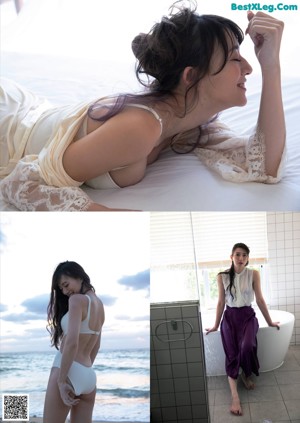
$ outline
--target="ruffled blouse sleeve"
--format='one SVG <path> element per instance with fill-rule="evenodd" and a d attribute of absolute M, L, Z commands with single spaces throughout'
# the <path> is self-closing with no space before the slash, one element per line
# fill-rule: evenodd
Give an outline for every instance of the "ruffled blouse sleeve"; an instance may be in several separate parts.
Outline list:
<path fill-rule="evenodd" d="M 4 201 L 14 206 L 21 211 L 86 211 L 92 202 L 89 197 L 85 194 L 83 190 L 76 186 L 56 187 L 47 185 L 40 174 L 40 168 L 37 156 L 26 156 L 20 160 L 12 172 L 0 182 L 0 190 Z"/>
<path fill-rule="evenodd" d="M 238 136 L 224 124 L 218 120 L 206 126 L 202 133 L 200 145 L 194 152 L 198 158 L 210 168 L 220 174 L 226 180 L 233 182 L 258 182 L 272 184 L 281 181 L 284 164 L 285 152 L 283 153 L 276 177 L 271 176 L 266 174 L 265 165 L 265 153 L 266 151 L 264 138 L 264 134 L 257 127 L 252 136 Z"/>

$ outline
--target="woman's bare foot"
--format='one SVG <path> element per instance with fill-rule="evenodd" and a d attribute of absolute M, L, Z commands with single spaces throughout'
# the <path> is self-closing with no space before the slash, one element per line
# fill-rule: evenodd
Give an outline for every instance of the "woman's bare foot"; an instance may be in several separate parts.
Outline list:
<path fill-rule="evenodd" d="M 235 415 L 239 416 L 243 415 L 241 406 L 240 402 L 239 397 L 233 397 L 232 400 L 231 409 L 230 407 L 230 412 Z"/>
<path fill-rule="evenodd" d="M 241 377 L 244 384 L 246 388 L 246 389 L 250 390 L 254 389 L 254 383 L 250 378 L 250 377 L 247 378 L 245 374 L 243 373 L 245 372 L 242 372 Z"/>

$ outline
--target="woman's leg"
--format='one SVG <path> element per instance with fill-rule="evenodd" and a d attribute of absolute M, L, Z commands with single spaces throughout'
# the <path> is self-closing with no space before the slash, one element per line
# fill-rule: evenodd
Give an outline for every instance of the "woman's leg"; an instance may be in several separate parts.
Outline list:
<path fill-rule="evenodd" d="M 254 389 L 254 384 L 251 378 L 252 372 L 258 376 L 259 364 L 257 356 L 257 341 L 258 323 L 257 319 L 254 315 L 246 324 L 243 335 L 243 338 L 241 344 L 240 354 L 241 360 L 240 365 L 243 371 L 241 377 L 244 384 L 247 389 Z"/>
<path fill-rule="evenodd" d="M 237 379 L 238 377 L 240 365 L 240 355 L 239 351 L 238 338 L 235 327 L 234 323 L 231 319 L 231 314 L 227 309 L 224 313 L 220 329 L 221 334 L 221 338 L 226 359 L 225 362 L 226 374 L 233 379 Z"/>
<path fill-rule="evenodd" d="M 96 394 L 96 387 L 91 393 L 87 394 L 83 394 L 79 396 L 80 402 L 76 405 L 71 408 L 71 416 L 70 423 L 91 423 L 92 421 L 92 414 L 94 406 Z"/>
<path fill-rule="evenodd" d="M 61 398 L 57 383 L 58 376 L 59 372 L 59 368 L 51 368 L 51 370 L 45 398 L 44 408 L 43 423 L 65 423 L 70 407 L 66 406 L 63 402 Z"/>
<path fill-rule="evenodd" d="M 237 379 L 234 379 L 229 376 L 228 375 L 228 379 L 231 392 L 232 400 L 231 408 L 230 409 L 231 413 L 235 414 L 236 415 L 242 415 L 242 410 L 238 393 L 237 388 Z"/>
<path fill-rule="evenodd" d="M 223 318 L 221 324 L 221 336 L 224 350 L 226 358 L 225 366 L 231 393 L 232 401 L 230 409 L 230 412 L 236 415 L 242 415 L 242 410 L 238 393 L 237 388 L 237 381 L 239 373 L 240 361 L 239 340 L 241 336 L 240 332 L 240 328 L 238 324 L 235 323 L 238 321 L 237 314 L 238 309 L 226 309 L 224 313 Z"/>
<path fill-rule="evenodd" d="M 249 390 L 254 389 L 255 386 L 253 381 L 252 380 L 250 376 L 247 377 L 244 372 L 244 370 L 241 375 L 241 378 L 246 388 L 247 389 Z"/>

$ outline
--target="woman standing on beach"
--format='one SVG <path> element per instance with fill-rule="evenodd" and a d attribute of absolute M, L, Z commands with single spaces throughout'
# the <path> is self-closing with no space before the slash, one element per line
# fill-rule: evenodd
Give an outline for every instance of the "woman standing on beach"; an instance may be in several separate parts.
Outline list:
<path fill-rule="evenodd" d="M 216 313 L 215 325 L 211 328 L 206 330 L 208 335 L 212 331 L 217 331 L 222 317 L 221 328 L 221 336 L 226 359 L 226 370 L 232 397 L 231 413 L 237 415 L 242 415 L 242 410 L 237 389 L 237 382 L 240 366 L 242 369 L 241 377 L 246 388 L 249 389 L 254 389 L 254 384 L 251 378 L 252 372 L 258 376 L 259 366 L 257 355 L 257 341 L 256 337 L 258 329 L 258 322 L 251 304 L 254 299 L 255 293 L 256 302 L 264 317 L 269 326 L 279 328 L 279 322 L 272 322 L 261 289 L 259 272 L 255 270 L 247 268 L 250 250 L 244 243 L 238 243 L 233 246 L 231 257 L 232 263 L 230 269 L 219 273 L 217 277 L 219 296 Z M 225 305 L 226 303 L 226 309 L 223 315 Z"/>
<path fill-rule="evenodd" d="M 100 347 L 101 333 L 105 318 L 103 305 L 100 299 L 96 296 L 94 287 L 90 284 L 90 279 L 81 266 L 75 262 L 67 261 L 58 265 L 53 275 L 50 301 L 48 307 L 48 321 L 50 329 L 52 344 L 58 349 L 51 371 L 45 398 L 43 423 L 64 423 L 71 409 L 70 423 L 91 423 L 96 393 L 96 375 L 92 367 L 94 361 Z"/>

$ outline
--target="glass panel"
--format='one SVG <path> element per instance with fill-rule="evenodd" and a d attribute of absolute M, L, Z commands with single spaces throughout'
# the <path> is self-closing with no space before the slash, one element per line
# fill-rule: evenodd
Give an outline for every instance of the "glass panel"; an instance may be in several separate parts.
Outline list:
<path fill-rule="evenodd" d="M 151 269 L 151 303 L 160 302 L 185 301 L 190 300 L 198 300 L 199 298 L 196 267 L 193 263 L 188 265 L 179 265 L 169 266 L 158 269 Z"/>

